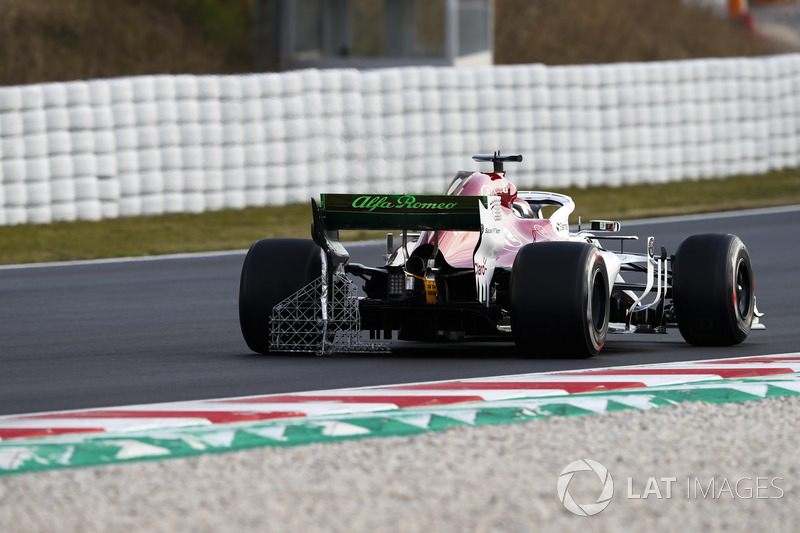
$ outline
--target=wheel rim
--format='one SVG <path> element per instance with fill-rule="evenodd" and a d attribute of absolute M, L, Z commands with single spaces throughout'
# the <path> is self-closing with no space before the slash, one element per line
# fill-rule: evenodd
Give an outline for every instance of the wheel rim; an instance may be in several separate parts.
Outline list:
<path fill-rule="evenodd" d="M 599 333 L 603 331 L 605 325 L 605 321 L 607 300 L 605 296 L 605 291 L 604 280 L 599 269 L 594 272 L 592 287 L 591 310 L 591 318 L 592 324 L 596 332 Z"/>
<path fill-rule="evenodd" d="M 734 302 L 738 314 L 741 319 L 745 319 L 749 313 L 752 294 L 752 282 L 749 270 L 744 260 L 740 259 L 737 265 L 736 278 L 736 284 L 734 288 Z"/>

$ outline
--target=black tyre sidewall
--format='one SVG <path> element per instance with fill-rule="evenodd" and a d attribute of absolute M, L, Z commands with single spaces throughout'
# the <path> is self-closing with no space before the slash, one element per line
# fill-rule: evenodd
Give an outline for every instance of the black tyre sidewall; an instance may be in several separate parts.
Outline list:
<path fill-rule="evenodd" d="M 510 302 L 511 325 L 516 345 L 526 354 L 547 357 L 589 357 L 598 353 L 604 345 L 608 330 L 609 310 L 608 274 L 604 260 L 595 247 L 588 243 L 566 242 L 531 243 L 521 248 L 516 257 L 512 271 Z M 598 310 L 599 316 L 593 317 L 592 295 L 595 288 L 599 291 L 597 299 L 602 308 Z"/>
<path fill-rule="evenodd" d="M 273 307 L 321 275 L 321 250 L 313 241 L 305 239 L 264 239 L 254 243 L 246 255 L 242 268 L 239 291 L 239 317 L 241 330 L 245 341 L 250 349 L 259 353 L 268 353 L 270 349 L 270 335 L 269 322 Z"/>
<path fill-rule="evenodd" d="M 596 355 L 601 350 L 605 343 L 607 335 L 610 311 L 609 286 L 607 268 L 601 255 L 596 250 L 592 250 L 587 263 L 585 283 L 585 288 L 581 296 L 581 300 L 586 310 L 584 328 L 586 345 L 588 349 L 587 355 Z M 594 305 L 601 306 L 596 315 Z M 597 301 L 593 298 L 595 289 L 597 292 Z M 599 328 L 595 323 L 599 318 Z"/>
<path fill-rule="evenodd" d="M 692 236 L 683 241 L 677 250 L 673 267 L 672 291 L 675 314 L 679 329 L 684 339 L 691 344 L 701 346 L 727 346 L 742 343 L 749 334 L 754 314 L 755 299 L 753 270 L 749 253 L 743 243 L 737 236 L 729 234 L 704 234 Z M 749 287 L 745 288 L 749 301 L 744 314 L 739 313 L 736 298 L 737 271 L 742 268 L 746 269 Z"/>

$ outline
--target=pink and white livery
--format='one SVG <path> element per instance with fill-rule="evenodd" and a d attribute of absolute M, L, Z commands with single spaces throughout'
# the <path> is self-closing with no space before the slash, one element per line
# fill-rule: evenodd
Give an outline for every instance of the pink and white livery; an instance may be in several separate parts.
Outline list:
<path fill-rule="evenodd" d="M 502 156 L 497 154 L 472 156 L 476 161 L 493 162 L 493 172 L 459 172 L 443 195 L 322 194 L 319 203 L 312 200 L 312 239 L 264 239 L 253 244 L 243 264 L 239 297 L 240 322 L 245 341 L 254 352 L 305 351 L 320 353 L 387 349 L 378 339 L 457 341 L 468 339 L 510 339 L 526 354 L 543 356 L 588 357 L 600 352 L 609 333 L 663 333 L 676 326 L 685 340 L 694 345 L 731 345 L 743 342 L 752 329 L 761 329 L 754 291 L 754 277 L 749 253 L 738 236 L 727 234 L 693 235 L 684 240 L 673 255 L 655 252 L 653 237 L 648 237 L 645 253 L 624 252 L 624 244 L 639 237 L 618 235 L 619 222 L 592 220 L 587 229 L 570 232 L 569 217 L 575 206 L 570 196 L 551 192 L 520 191 L 506 178 L 503 163 L 523 161 L 520 155 Z M 339 229 L 401 230 L 402 242 L 395 248 L 392 234 L 387 234 L 387 255 L 380 267 L 353 263 L 339 239 Z M 350 278 L 364 280 L 361 297 Z M 607 249 L 607 243 L 616 244 L 618 251 Z"/>

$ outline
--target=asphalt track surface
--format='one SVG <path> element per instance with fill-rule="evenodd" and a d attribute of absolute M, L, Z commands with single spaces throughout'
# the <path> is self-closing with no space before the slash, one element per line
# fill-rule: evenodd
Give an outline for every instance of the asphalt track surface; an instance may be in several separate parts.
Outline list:
<path fill-rule="evenodd" d="M 264 356 L 251 353 L 240 336 L 236 296 L 244 252 L 192 256 L 58 264 L 32 267 L 0 267 L 0 414 L 9 414 L 313 390 L 572 369 L 795 352 L 800 348 L 800 313 L 798 309 L 800 252 L 795 240 L 800 231 L 800 205 L 788 208 L 624 223 L 622 233 L 638 235 L 642 239 L 626 250 L 643 252 L 647 235 L 651 235 L 672 254 L 686 235 L 710 232 L 738 234 L 750 250 L 755 275 L 756 295 L 768 330 L 753 332 L 744 344 L 727 348 L 695 348 L 685 343 L 676 330 L 664 335 L 611 335 L 600 355 L 587 360 L 524 357 L 509 343 L 431 344 L 397 343 L 391 354 L 317 356 L 280 354 Z M 349 248 L 354 261 L 377 265 L 383 252 L 382 244 L 360 244 Z"/>

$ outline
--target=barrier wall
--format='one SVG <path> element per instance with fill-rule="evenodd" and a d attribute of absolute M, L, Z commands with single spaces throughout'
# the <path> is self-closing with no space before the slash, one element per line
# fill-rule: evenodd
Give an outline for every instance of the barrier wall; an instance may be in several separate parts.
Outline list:
<path fill-rule="evenodd" d="M 407 68 L 363 72 L 351 70 L 303 71 L 240 76 L 152 76 L 0 88 L 0 224 L 41 223 L 305 202 L 322 192 L 441 192 L 458 170 L 481 168 L 469 158 L 473 153 L 523 153 L 524 162 L 508 167 L 520 188 L 546 189 L 556 187 L 650 183 L 754 173 L 800 165 L 800 54 L 764 58 L 551 67 L 536 65 L 465 68 Z"/>

